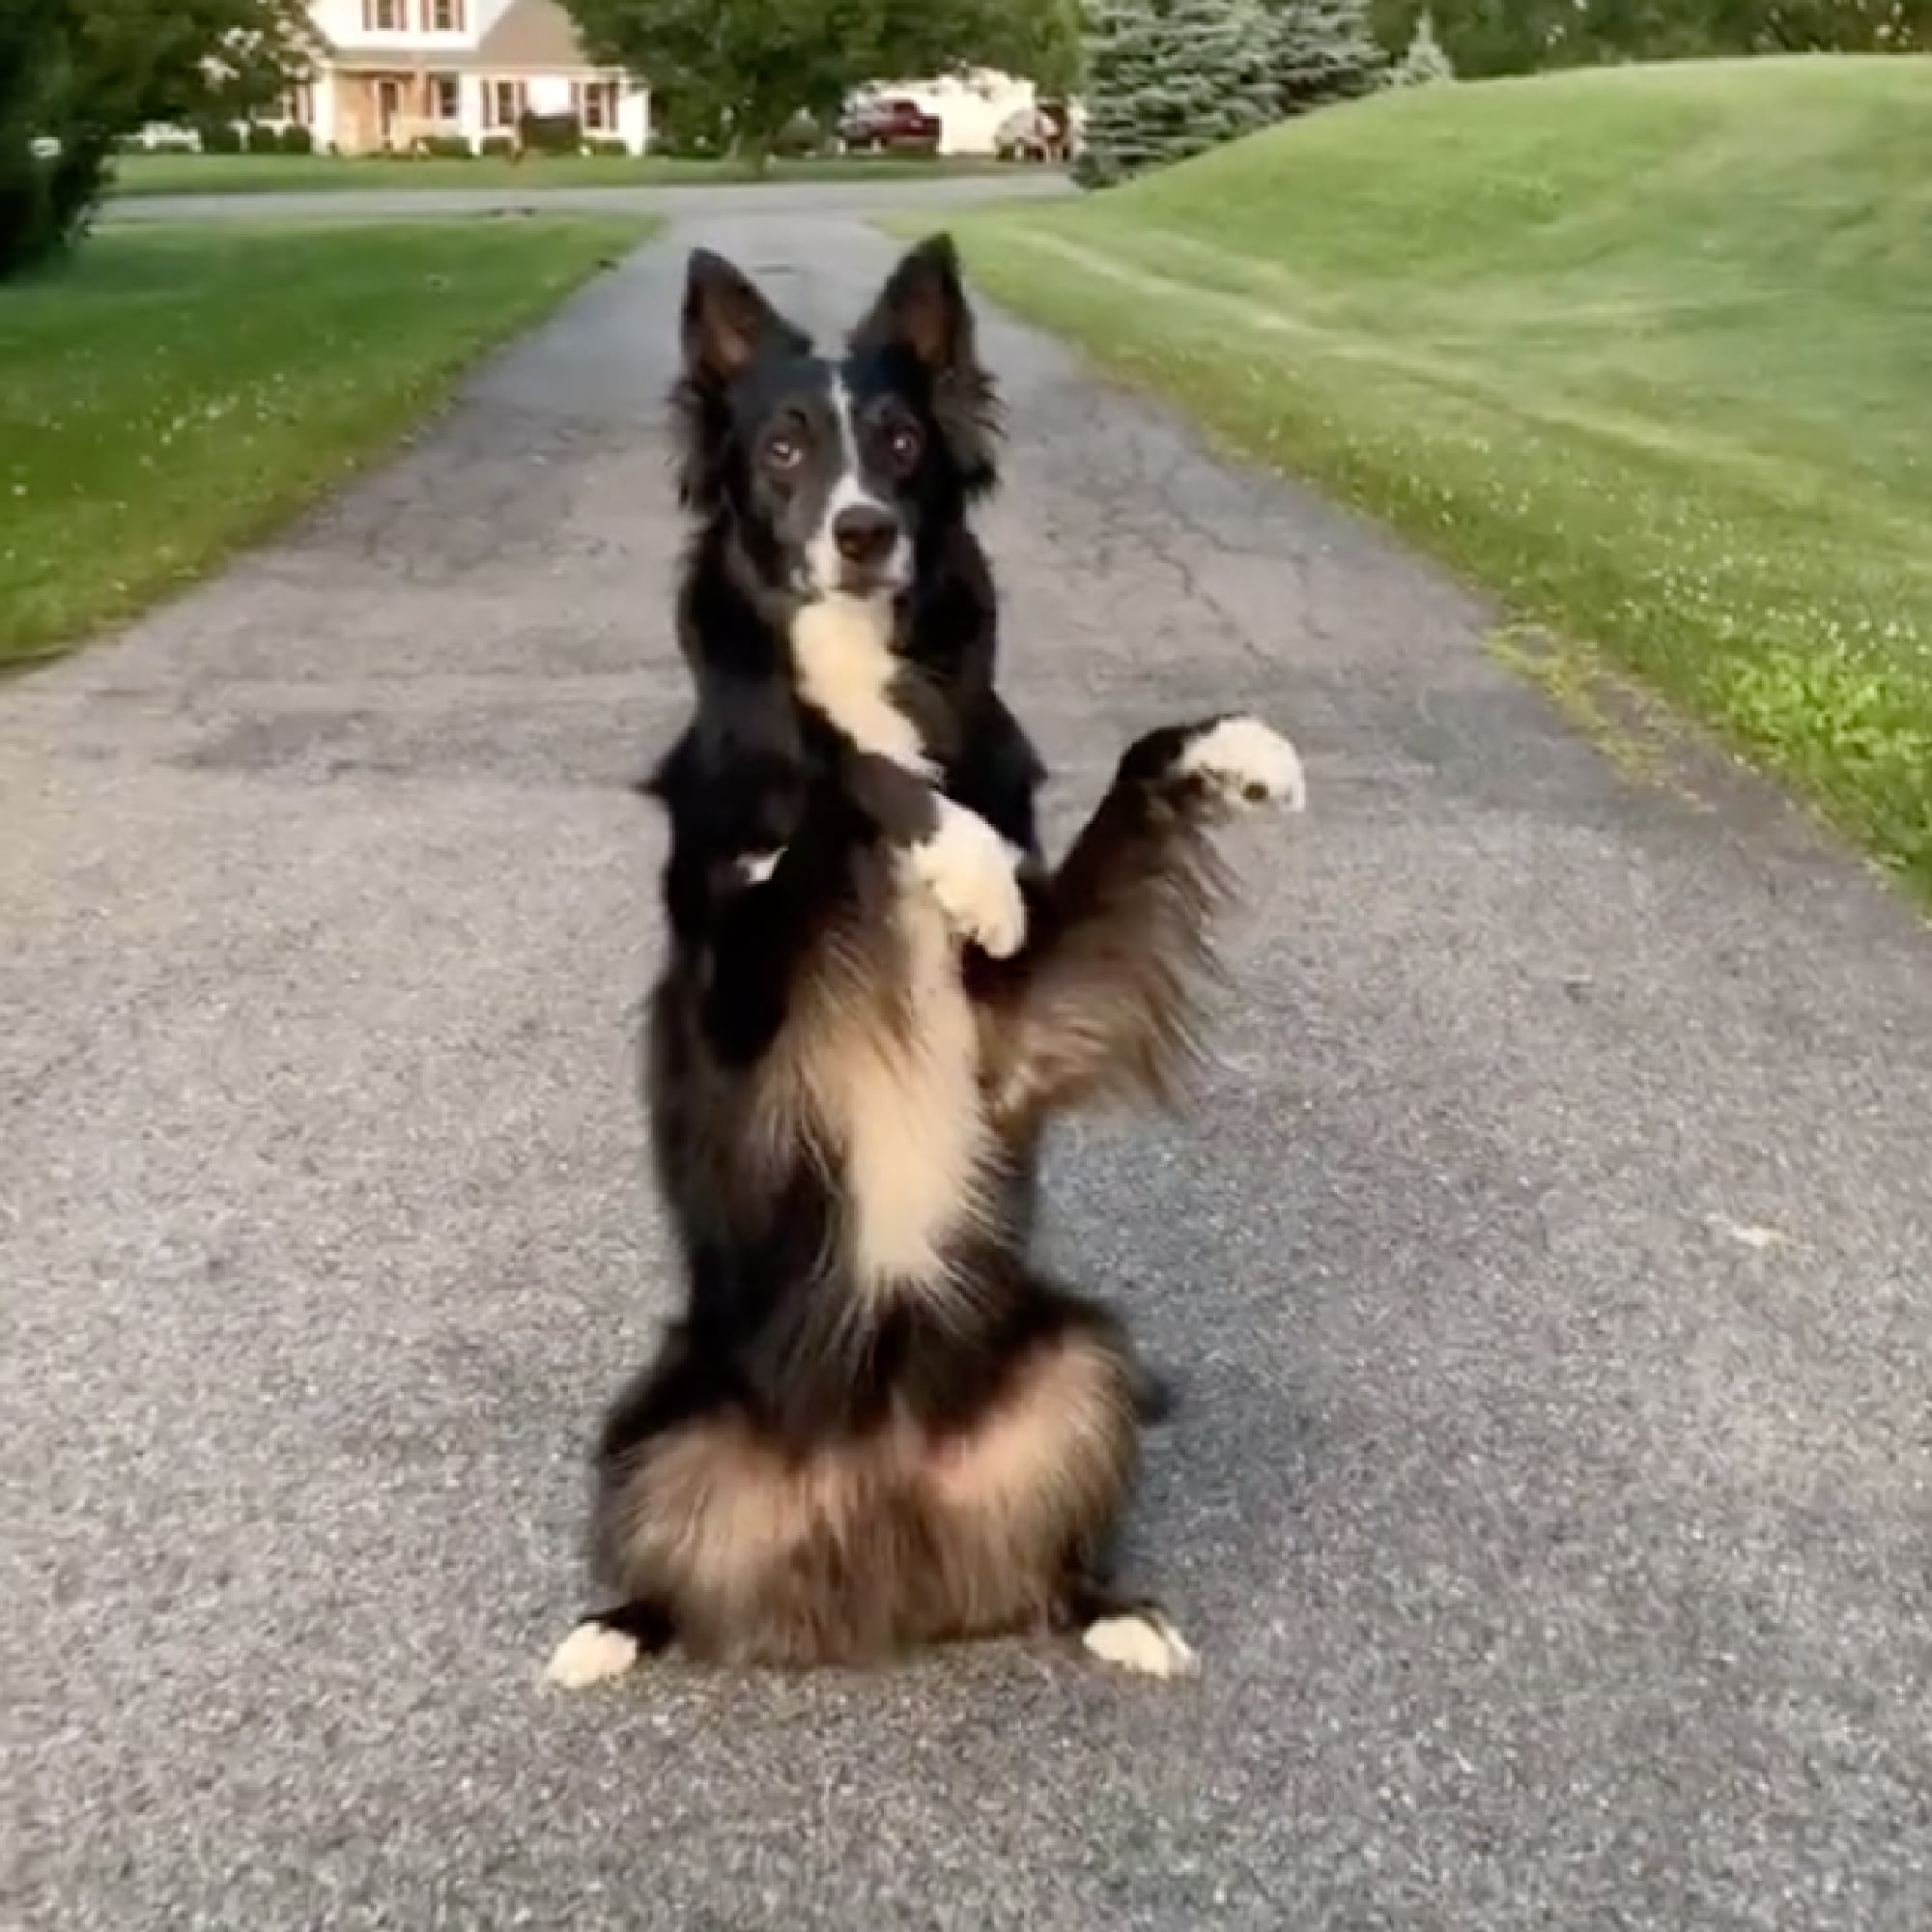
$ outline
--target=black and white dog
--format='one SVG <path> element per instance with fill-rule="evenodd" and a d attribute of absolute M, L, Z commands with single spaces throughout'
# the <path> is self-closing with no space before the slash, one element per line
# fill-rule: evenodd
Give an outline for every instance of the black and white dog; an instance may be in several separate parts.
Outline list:
<path fill-rule="evenodd" d="M 1042 763 L 995 691 L 995 586 L 967 514 L 995 484 L 995 402 L 950 242 L 940 236 L 907 253 L 839 355 L 825 357 L 731 266 L 701 250 L 690 258 L 678 388 L 682 496 L 697 521 L 678 601 L 679 635 L 698 691 L 694 718 L 646 785 L 668 812 L 668 956 L 651 1002 L 646 1080 L 658 1179 L 684 1253 L 686 1305 L 657 1353 L 608 1413 L 597 1457 L 591 1560 L 609 1605 L 579 1624 L 551 1660 L 552 1682 L 584 1686 L 674 1644 L 696 1659 L 797 1665 L 875 1661 L 922 1644 L 1043 1629 L 1078 1634 L 1100 1659 L 1159 1676 L 1193 1668 L 1193 1654 L 1159 1608 L 1118 1591 L 1111 1551 L 1137 1479 L 1144 1382 L 1126 1333 L 1109 1311 L 1043 1276 L 1029 1254 L 1042 1128 L 1057 1111 L 1111 1097 L 1171 1098 L 1192 1056 L 1223 878 L 1209 834 L 1232 806 L 1303 800 L 1299 763 L 1288 742 L 1248 717 L 1155 729 L 1126 751 L 1109 791 L 1057 869 L 1045 867 L 1034 820 Z"/>

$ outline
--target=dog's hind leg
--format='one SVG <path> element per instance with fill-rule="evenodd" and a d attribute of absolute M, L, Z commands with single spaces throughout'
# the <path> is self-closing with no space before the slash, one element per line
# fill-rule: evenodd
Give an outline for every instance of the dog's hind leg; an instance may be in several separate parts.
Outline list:
<path fill-rule="evenodd" d="M 639 1600 L 605 1608 L 582 1618 L 553 1653 L 546 1667 L 545 1682 L 562 1690 L 582 1690 L 624 1674 L 639 1663 L 668 1649 L 676 1638 L 675 1621 L 665 1606 Z"/>
<path fill-rule="evenodd" d="M 1070 1582 L 1060 1607 L 1057 1624 L 1065 1633 L 1078 1634 L 1084 1649 L 1104 1663 L 1132 1673 L 1165 1679 L 1198 1674 L 1199 1658 L 1162 1608 L 1151 1599 L 1126 1595 L 1087 1576 L 1076 1576 Z"/>
<path fill-rule="evenodd" d="M 1106 794 L 1054 874 L 1030 890 L 1029 941 L 1010 962 L 968 960 L 980 1010 L 991 1105 L 1009 1136 L 1023 1141 L 1054 1112 L 1093 1100 L 1133 1096 L 1171 1101 L 1198 1051 L 1202 996 L 1216 975 L 1209 925 L 1232 893 L 1211 834 L 1226 817 L 1244 807 L 1278 804 L 1299 810 L 1306 797 L 1299 759 L 1290 742 L 1257 720 L 1236 715 L 1161 727 L 1129 747 Z"/>

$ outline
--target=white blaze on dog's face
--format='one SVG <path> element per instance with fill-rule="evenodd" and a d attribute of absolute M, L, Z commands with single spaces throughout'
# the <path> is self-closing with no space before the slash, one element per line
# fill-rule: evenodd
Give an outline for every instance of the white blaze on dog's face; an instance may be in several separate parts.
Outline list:
<path fill-rule="evenodd" d="M 923 441 L 915 422 L 888 397 L 874 401 L 864 422 L 855 412 L 853 397 L 841 374 L 831 379 L 829 398 L 829 434 L 819 469 L 830 477 L 815 530 L 805 546 L 802 589 L 808 597 L 851 596 L 886 602 L 909 585 L 912 574 L 912 544 L 904 516 L 889 497 L 897 483 L 917 466 Z"/>

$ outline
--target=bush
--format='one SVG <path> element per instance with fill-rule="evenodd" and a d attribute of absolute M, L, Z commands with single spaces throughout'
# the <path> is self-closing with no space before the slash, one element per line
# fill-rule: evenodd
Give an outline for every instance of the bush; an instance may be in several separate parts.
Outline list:
<path fill-rule="evenodd" d="M 483 137 L 477 145 L 476 151 L 480 156 L 495 158 L 508 158 L 515 153 L 515 144 L 511 136 L 500 134 L 491 134 Z"/>
<path fill-rule="evenodd" d="M 576 155 L 582 150 L 582 130 L 579 117 L 573 113 L 542 116 L 526 111 L 520 120 L 520 131 L 526 151 L 542 155 Z"/>
<path fill-rule="evenodd" d="M 468 138 L 461 135 L 438 134 L 421 137 L 415 145 L 415 153 L 425 156 L 449 159 L 473 159 L 474 152 Z"/>
<path fill-rule="evenodd" d="M 780 156 L 800 157 L 815 155 L 825 146 L 825 137 L 816 120 L 809 113 L 801 112 L 793 117 L 774 139 L 772 152 Z"/>
<path fill-rule="evenodd" d="M 274 154 L 281 152 L 280 130 L 270 127 L 251 125 L 242 131 L 242 144 L 245 152 L 251 155 Z"/>
<path fill-rule="evenodd" d="M 626 156 L 631 152 L 623 139 L 613 136 L 588 136 L 584 144 L 586 152 L 594 156 Z"/>
<path fill-rule="evenodd" d="M 292 124 L 281 129 L 280 152 L 290 155 L 305 156 L 314 153 L 315 145 L 313 133 L 307 127 Z"/>
<path fill-rule="evenodd" d="M 225 121 L 210 120 L 197 125 L 196 131 L 199 137 L 202 153 L 232 156 L 242 152 L 242 134 L 234 124 Z"/>

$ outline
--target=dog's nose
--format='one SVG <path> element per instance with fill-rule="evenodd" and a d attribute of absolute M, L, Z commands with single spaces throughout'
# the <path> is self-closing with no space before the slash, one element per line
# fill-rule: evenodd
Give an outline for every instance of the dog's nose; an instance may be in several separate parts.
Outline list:
<path fill-rule="evenodd" d="M 841 557 L 854 564 L 875 564 L 884 558 L 898 536 L 898 521 L 885 506 L 867 503 L 849 505 L 840 509 L 834 518 L 832 531 L 834 542 Z"/>

